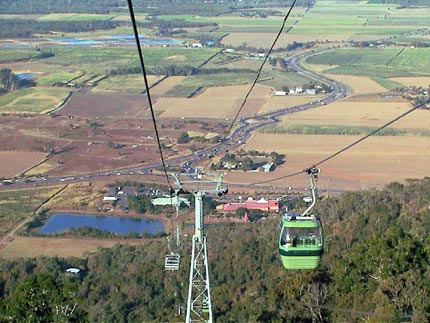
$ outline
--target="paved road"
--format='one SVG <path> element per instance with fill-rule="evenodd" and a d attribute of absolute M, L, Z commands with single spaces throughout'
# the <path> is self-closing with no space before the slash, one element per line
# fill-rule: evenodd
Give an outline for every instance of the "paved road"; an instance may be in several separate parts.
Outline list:
<path fill-rule="evenodd" d="M 193 154 L 173 158 L 166 161 L 169 166 L 178 166 L 183 168 L 185 163 L 189 171 L 203 159 L 207 159 L 209 155 L 223 155 L 226 151 L 236 149 L 243 145 L 249 138 L 252 132 L 262 127 L 279 122 L 277 117 L 310 109 L 334 102 L 343 98 L 347 95 L 347 89 L 345 85 L 325 77 L 317 73 L 307 70 L 300 65 L 300 61 L 309 56 L 325 51 L 335 49 L 333 48 L 325 48 L 323 49 L 314 49 L 298 53 L 285 59 L 286 66 L 292 70 L 325 85 L 332 90 L 332 91 L 322 98 L 304 105 L 279 110 L 251 118 L 245 118 L 238 120 L 239 125 L 234 130 L 230 137 L 208 148 L 203 149 Z M 150 165 L 134 166 L 109 171 L 90 173 L 84 175 L 63 177 L 59 176 L 12 180 L 7 180 L 0 184 L 0 189 L 15 187 L 26 187 L 43 186 L 76 181 L 86 180 L 99 177 L 138 174 L 143 175 L 150 174 L 151 170 L 161 168 L 161 163 L 155 163 Z M 382 41 L 386 41 L 392 38 L 429 33 L 430 28 L 424 28 L 418 30 L 367 42 L 377 44 Z M 198 118 L 204 120 L 208 118 Z"/>
<path fill-rule="evenodd" d="M 242 118 L 237 121 L 238 125 L 228 137 L 210 147 L 206 148 L 185 156 L 175 157 L 166 161 L 166 164 L 170 167 L 178 167 L 183 171 L 193 173 L 194 169 L 202 161 L 216 155 L 224 155 L 226 152 L 235 150 L 243 146 L 250 137 L 253 132 L 260 128 L 278 123 L 278 117 L 311 109 L 339 100 L 346 96 L 347 92 L 346 86 L 340 83 L 322 76 L 314 72 L 307 70 L 300 65 L 300 60 L 328 49 L 318 50 L 320 51 L 311 50 L 299 53 L 285 59 L 285 62 L 289 69 L 310 78 L 315 81 L 326 85 L 331 91 L 321 98 L 303 105 L 286 108 L 249 118 Z M 154 163 L 149 165 L 135 166 L 107 171 L 84 174 L 76 176 L 50 176 L 11 180 L 0 183 L 0 189 L 8 188 L 37 187 L 59 184 L 64 184 L 77 181 L 88 180 L 105 177 L 111 177 L 125 175 L 146 175 L 151 174 L 152 170 L 161 168 L 161 163 Z M 260 189 L 266 187 L 259 185 Z M 267 190 L 272 186 L 267 185 Z"/>

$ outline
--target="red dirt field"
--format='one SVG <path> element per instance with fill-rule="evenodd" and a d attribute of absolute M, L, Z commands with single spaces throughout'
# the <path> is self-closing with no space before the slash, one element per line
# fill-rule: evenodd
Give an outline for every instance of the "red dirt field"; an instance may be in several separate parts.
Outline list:
<path fill-rule="evenodd" d="M 99 94 L 80 92 L 75 92 L 68 103 L 61 109 L 57 111 L 57 114 L 64 115 L 78 116 L 87 118 L 110 117 L 134 118 L 135 117 L 144 118 L 151 117 L 148 110 L 148 100 L 146 95 L 108 94 Z"/>
<path fill-rule="evenodd" d="M 24 237 L 20 236 L 9 242 L 5 247 L 0 249 L 0 257 L 8 259 L 16 259 L 18 255 L 23 258 L 43 256 L 72 257 L 82 257 L 87 253 L 95 252 L 100 247 L 111 247 L 116 244 L 136 245 L 142 242 L 141 240 L 133 240 L 129 239 L 125 240 L 111 239 L 93 239 L 63 238 L 44 238 Z"/>
<path fill-rule="evenodd" d="M 152 120 L 136 118 L 113 118 L 109 117 L 91 118 L 85 118 L 78 116 L 58 116 L 54 117 L 45 115 L 2 115 L 0 127 L 0 146 L 3 150 L 0 165 L 0 176 L 10 177 L 24 171 L 40 161 L 51 152 L 48 160 L 32 170 L 29 174 L 59 175 L 63 176 L 74 175 L 147 164 L 159 161 L 159 153 Z M 211 122 L 193 122 L 176 119 L 162 119 L 157 122 L 159 130 L 161 144 L 164 145 L 163 154 L 166 159 L 177 155 L 191 152 L 190 148 L 199 149 L 209 144 L 196 142 L 185 145 L 177 145 L 176 141 L 182 131 L 218 134 L 225 128 L 225 124 L 219 121 Z M 20 153 L 37 153 L 39 157 L 19 157 Z M 10 163 L 14 163 L 14 169 L 7 170 Z"/>
<path fill-rule="evenodd" d="M 4 177 L 8 178 L 19 174 L 23 172 L 35 164 L 39 162 L 45 158 L 46 154 L 37 152 L 29 152 L 7 151 L 0 151 L 0 177 Z"/>

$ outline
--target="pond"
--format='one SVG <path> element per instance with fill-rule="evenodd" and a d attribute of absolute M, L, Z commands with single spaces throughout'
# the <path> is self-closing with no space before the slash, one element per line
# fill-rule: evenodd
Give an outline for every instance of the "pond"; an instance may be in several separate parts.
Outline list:
<path fill-rule="evenodd" d="M 15 73 L 15 75 L 16 75 L 18 79 L 22 80 L 26 80 L 35 78 L 36 76 L 36 74 L 35 73 L 31 73 L 27 72 L 29 73 Z"/>
<path fill-rule="evenodd" d="M 53 37 L 49 39 L 52 41 L 59 42 L 63 44 L 70 45 L 99 45 L 103 44 L 126 45 L 131 45 L 135 44 L 135 40 L 134 35 L 117 35 L 107 36 L 95 39 L 82 39 L 74 37 Z M 140 42 L 143 46 L 162 45 L 177 45 L 181 43 L 177 40 L 171 39 L 159 38 L 139 37 Z"/>
<path fill-rule="evenodd" d="M 140 233 L 155 234 L 163 233 L 164 229 L 163 222 L 159 220 L 154 220 L 138 218 L 126 218 L 118 216 L 103 216 L 87 214 L 75 214 L 57 213 L 52 215 L 44 225 L 38 231 L 39 234 L 46 234 L 61 233 L 70 228 L 90 227 L 104 231 L 116 233 L 122 235 L 127 235 L 132 232 Z"/>

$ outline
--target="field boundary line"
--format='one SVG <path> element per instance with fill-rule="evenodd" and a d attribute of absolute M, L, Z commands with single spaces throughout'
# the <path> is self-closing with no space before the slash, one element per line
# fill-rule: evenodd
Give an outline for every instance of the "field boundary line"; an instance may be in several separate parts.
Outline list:
<path fill-rule="evenodd" d="M 0 250 L 6 247 L 9 243 L 13 242 L 15 233 L 20 229 L 35 216 L 36 212 L 40 209 L 46 204 L 54 198 L 63 192 L 69 185 L 70 184 L 66 184 L 53 194 L 40 203 L 29 216 L 20 221 L 16 222 L 11 228 L 4 233 L 3 237 L 0 238 Z"/>

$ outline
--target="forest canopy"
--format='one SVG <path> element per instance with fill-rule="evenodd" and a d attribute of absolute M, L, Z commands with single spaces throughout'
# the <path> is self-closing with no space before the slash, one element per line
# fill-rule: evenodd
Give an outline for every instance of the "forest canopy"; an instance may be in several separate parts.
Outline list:
<path fill-rule="evenodd" d="M 207 228 L 209 268 L 213 311 L 215 322 L 379 322 L 428 322 L 430 318 L 430 248 L 430 237 L 427 233 L 430 222 L 430 177 L 422 180 L 409 180 L 407 184 L 393 183 L 380 190 L 344 193 L 339 196 L 325 199 L 319 202 L 316 212 L 323 220 L 326 238 L 322 264 L 314 271 L 285 271 L 280 262 L 276 248 L 279 220 L 276 216 L 245 224 L 221 224 Z M 157 239 L 142 240 L 139 246 L 116 245 L 88 255 L 83 259 L 40 258 L 15 260 L 0 260 L 0 322 L 22 322 L 28 320 L 48 322 L 65 322 L 63 313 L 69 314 L 67 322 L 112 322 L 183 321 L 186 306 L 188 275 L 191 247 L 189 237 L 183 240 L 181 269 L 177 272 L 164 272 L 164 254 L 168 251 L 166 241 Z M 81 268 L 81 276 L 71 278 L 65 272 L 68 267 Z M 43 303 L 33 312 L 25 310 Z"/>

